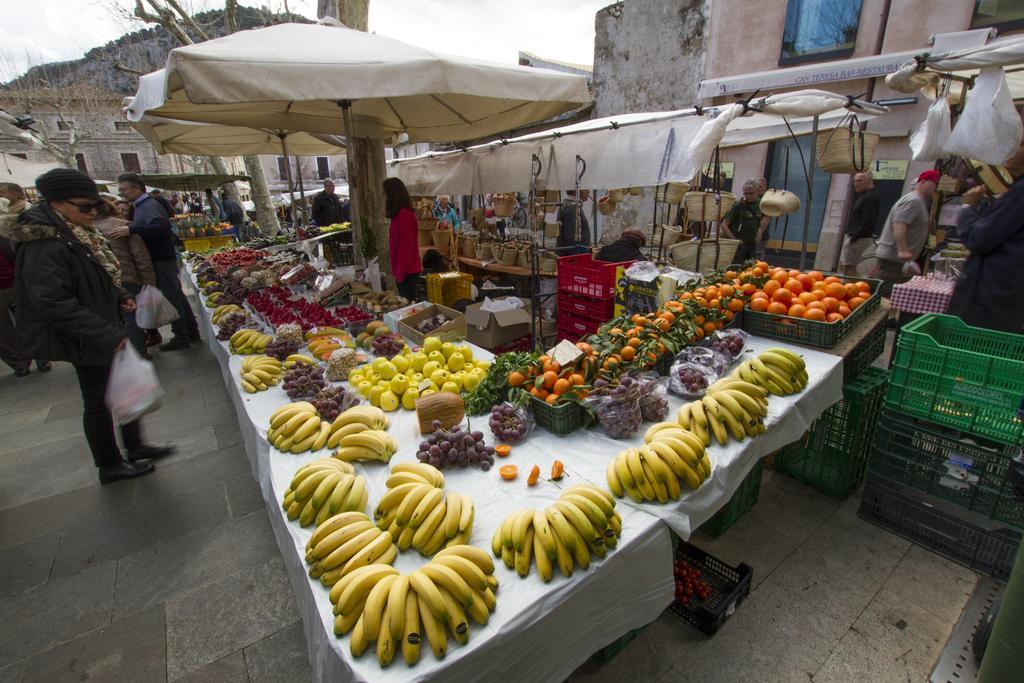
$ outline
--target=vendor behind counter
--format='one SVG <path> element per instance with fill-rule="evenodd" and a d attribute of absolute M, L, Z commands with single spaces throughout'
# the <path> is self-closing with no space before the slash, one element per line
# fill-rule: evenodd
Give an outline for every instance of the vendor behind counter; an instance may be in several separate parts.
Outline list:
<path fill-rule="evenodd" d="M 623 231 L 618 239 L 600 249 L 595 256 L 596 260 L 615 263 L 626 261 L 647 260 L 639 250 L 646 245 L 646 237 L 642 231 L 635 229 L 628 229 Z"/>

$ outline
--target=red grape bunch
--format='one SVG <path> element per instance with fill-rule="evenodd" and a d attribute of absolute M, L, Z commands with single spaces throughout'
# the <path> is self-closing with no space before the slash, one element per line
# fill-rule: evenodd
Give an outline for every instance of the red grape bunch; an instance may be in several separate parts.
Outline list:
<path fill-rule="evenodd" d="M 319 366 L 298 365 L 283 374 L 282 388 L 292 400 L 307 400 L 313 398 L 325 385 L 323 368 Z"/>
<path fill-rule="evenodd" d="M 441 429 L 441 421 L 435 420 L 432 424 L 434 430 L 419 446 L 416 456 L 418 460 L 438 468 L 476 466 L 485 471 L 490 469 L 494 462 L 494 447 L 485 445 L 483 432 L 477 431 L 464 431 L 457 425 L 448 430 Z"/>

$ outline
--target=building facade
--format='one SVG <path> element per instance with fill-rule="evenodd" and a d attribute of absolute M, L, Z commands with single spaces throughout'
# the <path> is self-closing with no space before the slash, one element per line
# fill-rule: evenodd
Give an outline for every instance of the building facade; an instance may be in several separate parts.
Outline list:
<path fill-rule="evenodd" d="M 602 9 L 596 16 L 595 97 L 598 115 L 728 104 L 746 96 L 813 88 L 877 100 L 908 99 L 885 88 L 884 77 L 916 52 L 941 51 L 983 44 L 995 36 L 1024 32 L 1024 4 L 1018 0 L 965 0 L 943 3 L 926 0 L 779 0 L 771 3 L 752 0 L 657 0 L 642 2 L 626 1 Z M 929 101 L 922 96 L 916 103 L 893 106 L 890 114 L 868 122 L 867 128 L 883 136 L 875 152 L 877 183 L 888 205 L 911 187 L 916 174 L 934 164 L 910 161 L 908 136 L 924 117 Z M 787 140 L 722 150 L 721 157 L 730 182 L 766 176 L 771 187 L 790 189 L 806 199 L 807 180 L 800 163 L 811 155 L 813 141 L 806 135 L 797 142 Z M 852 191 L 851 176 L 818 171 L 813 175 L 809 247 L 818 268 L 831 267 Z M 790 257 L 800 248 L 802 213 L 772 227 L 769 256 Z"/>

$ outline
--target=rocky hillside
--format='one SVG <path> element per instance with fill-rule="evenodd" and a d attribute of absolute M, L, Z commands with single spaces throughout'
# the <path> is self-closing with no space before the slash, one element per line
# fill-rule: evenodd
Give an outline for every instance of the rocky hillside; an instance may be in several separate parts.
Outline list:
<path fill-rule="evenodd" d="M 133 94 L 137 86 L 137 76 L 115 69 L 115 63 L 142 72 L 149 72 L 162 67 L 170 50 L 179 44 L 163 27 L 154 26 L 127 34 L 102 46 L 93 49 L 77 60 L 50 63 L 33 67 L 21 76 L 5 85 L 9 87 L 27 82 L 44 82 L 55 88 L 83 82 L 122 94 Z M 308 23 L 308 19 L 296 15 L 270 14 L 253 8 L 239 7 L 237 17 L 240 28 L 248 29 L 288 21 Z M 212 37 L 225 35 L 226 31 L 223 12 L 218 10 L 196 14 L 197 23 Z"/>

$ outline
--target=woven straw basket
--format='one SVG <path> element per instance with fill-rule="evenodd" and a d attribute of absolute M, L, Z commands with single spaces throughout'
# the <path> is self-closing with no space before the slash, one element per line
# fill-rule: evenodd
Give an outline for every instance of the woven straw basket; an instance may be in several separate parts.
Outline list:
<path fill-rule="evenodd" d="M 689 184 L 684 182 L 671 182 L 658 188 L 656 192 L 656 201 L 671 204 L 680 204 L 689 190 Z"/>
<path fill-rule="evenodd" d="M 830 131 L 819 132 L 816 138 L 817 165 L 825 171 L 836 173 L 856 173 L 866 170 L 874 159 L 874 152 L 880 138 L 880 134 L 852 130 L 848 127 L 840 127 Z"/>
<path fill-rule="evenodd" d="M 684 194 L 684 204 L 688 220 L 700 222 L 720 221 L 728 212 L 737 199 L 732 193 L 726 192 L 719 193 L 698 191 L 689 191 Z"/>
<path fill-rule="evenodd" d="M 514 195 L 495 195 L 493 199 L 495 214 L 497 217 L 506 218 L 513 216 L 516 201 Z"/>
<path fill-rule="evenodd" d="M 741 243 L 739 240 L 722 239 L 718 240 L 718 253 L 716 259 L 716 244 L 714 240 L 695 240 L 677 243 L 669 249 L 670 259 L 676 267 L 689 271 L 706 272 L 714 270 L 719 270 L 733 263 L 737 251 Z"/>
<path fill-rule="evenodd" d="M 801 203 L 799 197 L 792 192 L 785 190 L 780 190 L 770 189 L 765 192 L 760 202 L 760 209 L 763 214 L 771 217 L 775 217 L 792 214 L 796 212 L 800 209 Z"/>
<path fill-rule="evenodd" d="M 478 242 L 475 246 L 475 251 L 476 259 L 482 261 L 490 260 L 493 258 L 492 245 L 489 243 L 482 243 Z"/>
<path fill-rule="evenodd" d="M 615 202 L 617 203 L 623 201 L 626 191 L 622 189 L 613 189 L 608 191 L 609 201 Z"/>
<path fill-rule="evenodd" d="M 598 200 L 598 209 L 602 215 L 612 215 L 616 210 L 618 204 L 610 199 L 610 195 L 606 195 Z"/>

